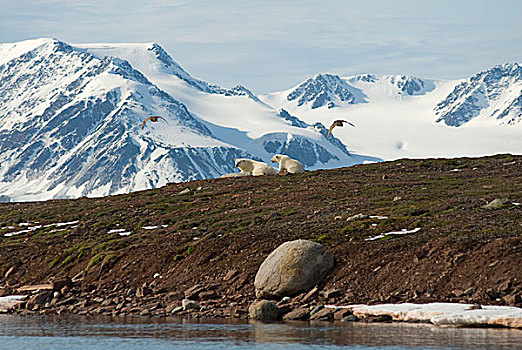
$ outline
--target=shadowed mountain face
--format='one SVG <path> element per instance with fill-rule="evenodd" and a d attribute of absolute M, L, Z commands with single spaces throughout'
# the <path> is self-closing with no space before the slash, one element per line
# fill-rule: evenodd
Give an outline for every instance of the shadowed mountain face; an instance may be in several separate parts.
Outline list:
<path fill-rule="evenodd" d="M 314 109 L 325 106 L 332 108 L 336 106 L 336 102 L 338 101 L 350 104 L 365 102 L 363 98 L 357 98 L 354 87 L 348 85 L 346 81 L 336 75 L 328 74 L 319 74 L 304 82 L 289 93 L 287 97 L 288 101 L 297 101 L 297 105 L 301 106 L 306 104 L 310 104 L 310 108 Z"/>
<path fill-rule="evenodd" d="M 210 131 L 180 103 L 151 83 L 143 74 L 132 68 L 128 62 L 117 58 L 99 59 L 88 53 L 73 48 L 59 41 L 49 40 L 0 66 L 0 79 L 2 86 L 0 97 L 0 110 L 2 121 L 0 132 L 0 159 L 2 164 L 0 174 L 3 191 L 8 187 L 15 186 L 45 197 L 65 197 L 96 194 L 103 195 L 158 186 L 167 182 L 218 176 L 223 173 L 233 171 L 233 158 L 251 156 L 248 152 L 223 143 L 213 137 Z M 183 139 L 194 140 L 193 145 L 184 145 L 182 140 L 154 137 L 139 129 L 140 122 L 149 114 L 159 114 L 168 116 L 163 128 L 174 134 L 184 134 Z M 18 191 L 9 191 L 14 198 Z M 156 128 L 158 124 L 147 127 Z M 198 143 L 208 144 L 201 147 Z"/>
<path fill-rule="evenodd" d="M 436 121 L 445 123 L 447 125 L 457 127 L 466 123 L 482 114 L 486 117 L 494 118 L 501 124 L 514 124 L 519 123 L 522 119 L 522 67 L 515 63 L 495 67 L 491 69 L 479 73 L 468 80 L 456 86 L 452 93 L 436 106 L 435 111 L 439 117 Z"/>
<path fill-rule="evenodd" d="M 228 128 L 228 135 L 217 135 L 212 132 L 221 127 L 205 120 L 203 115 L 196 115 L 173 95 L 156 84 L 155 76 L 123 57 L 102 55 L 52 39 L 39 39 L 20 43 L 0 45 L 0 191 L 2 201 L 99 196 L 157 187 L 166 183 L 216 177 L 235 171 L 233 158 L 250 158 L 269 161 L 273 147 L 266 146 L 269 139 L 281 142 L 276 152 L 290 154 L 312 168 L 352 164 L 361 160 L 351 158 L 345 146 L 338 140 L 326 140 L 321 130 L 303 122 L 291 125 L 289 130 L 279 130 L 275 123 L 271 130 L 253 138 L 234 128 Z M 232 89 L 225 89 L 191 77 L 157 44 L 138 44 L 131 49 L 151 59 L 167 81 L 182 82 L 196 98 L 212 98 L 244 100 L 269 112 L 270 118 L 285 125 L 291 121 L 282 121 L 278 111 L 264 104 L 246 88 L 239 86 Z M 166 118 L 155 123 L 150 121 L 141 130 L 141 123 L 148 115 L 160 115 Z M 237 106 L 236 112 L 241 115 L 241 107 Z M 249 142 L 242 142 L 240 135 Z"/>

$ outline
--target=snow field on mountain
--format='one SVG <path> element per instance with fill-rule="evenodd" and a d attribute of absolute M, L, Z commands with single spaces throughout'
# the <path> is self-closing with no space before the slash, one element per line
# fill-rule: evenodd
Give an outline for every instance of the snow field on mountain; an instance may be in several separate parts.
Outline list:
<path fill-rule="evenodd" d="M 267 104 L 283 107 L 306 122 L 317 121 L 328 124 L 337 119 L 345 119 L 355 124 L 356 128 L 346 126 L 334 129 L 333 133 L 351 150 L 365 154 L 371 154 L 387 160 L 402 158 L 450 157 L 487 155 L 499 153 L 522 153 L 522 124 L 514 125 L 500 125 L 492 118 L 476 118 L 457 128 L 434 122 L 437 118 L 434 112 L 435 106 L 448 95 L 460 81 L 427 81 L 434 86 L 432 90 L 419 95 L 398 95 L 394 87 L 389 84 L 390 76 L 377 76 L 378 80 L 374 82 L 359 81 L 354 77 L 344 77 L 350 84 L 364 92 L 367 97 L 368 103 L 343 104 L 331 109 L 324 107 L 313 109 L 306 105 L 300 107 L 285 98 L 292 89 L 260 97 Z"/>
<path fill-rule="evenodd" d="M 334 146 L 322 140 L 322 136 L 313 130 L 294 127 L 279 117 L 277 109 L 254 100 L 245 95 L 241 96 L 227 96 L 223 94 L 210 93 L 194 87 L 201 86 L 205 87 L 209 84 L 192 77 L 173 61 L 160 61 L 156 55 L 157 44 L 150 43 L 146 44 L 75 44 L 74 46 L 86 50 L 99 58 L 115 56 L 125 60 L 142 73 L 154 84 L 177 100 L 188 106 L 190 111 L 204 122 L 206 127 L 220 140 L 246 150 L 269 164 L 273 154 L 266 151 L 262 144 L 264 140 L 272 138 L 269 134 L 280 134 L 287 133 L 284 138 L 300 135 L 319 143 L 331 153 L 341 159 L 337 161 L 333 160 L 328 163 L 327 167 L 347 166 L 361 162 L 360 158 L 366 159 L 355 155 L 354 159 L 350 159 Z M 307 169 L 314 169 L 326 166 L 320 163 Z"/>

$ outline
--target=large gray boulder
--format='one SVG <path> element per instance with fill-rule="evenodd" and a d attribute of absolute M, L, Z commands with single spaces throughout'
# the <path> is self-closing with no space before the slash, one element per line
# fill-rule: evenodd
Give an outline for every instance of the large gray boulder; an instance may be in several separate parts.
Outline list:
<path fill-rule="evenodd" d="M 327 273 L 334 265 L 334 259 L 321 244 L 306 240 L 296 240 L 283 243 L 270 254 L 261 265 L 255 278 L 254 284 L 257 298 L 276 298 L 286 296 L 294 295 L 308 290 L 320 282 Z"/>

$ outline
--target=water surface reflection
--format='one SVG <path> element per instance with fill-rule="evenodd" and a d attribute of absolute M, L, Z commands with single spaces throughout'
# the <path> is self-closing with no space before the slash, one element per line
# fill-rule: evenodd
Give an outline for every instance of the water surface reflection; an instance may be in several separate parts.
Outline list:
<path fill-rule="evenodd" d="M 0 315 L 0 344 L 2 349 L 109 349 L 113 350 L 156 349 L 225 349 L 230 350 L 247 348 L 270 349 L 335 349 L 340 347 L 361 349 L 522 349 L 522 330 L 507 329 L 463 328 L 444 328 L 423 324 L 410 324 L 400 323 L 386 324 L 302 322 L 267 324 L 256 322 L 233 321 L 164 319 L 133 318 L 106 318 L 50 316 L 31 316 L 27 317 L 4 315 Z"/>

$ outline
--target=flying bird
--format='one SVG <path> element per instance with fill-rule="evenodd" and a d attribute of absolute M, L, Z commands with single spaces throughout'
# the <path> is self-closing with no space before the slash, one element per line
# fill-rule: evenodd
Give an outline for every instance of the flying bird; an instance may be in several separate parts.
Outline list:
<path fill-rule="evenodd" d="M 158 122 L 160 118 L 166 121 L 166 119 L 160 116 L 150 116 L 144 120 L 141 126 L 142 130 L 149 119 L 152 122 Z"/>
<path fill-rule="evenodd" d="M 332 132 L 332 131 L 336 126 L 343 127 L 343 124 L 346 123 L 352 126 L 352 127 L 356 127 L 353 124 L 345 120 L 335 120 L 331 125 L 328 132 L 327 137 L 328 138 Z"/>

